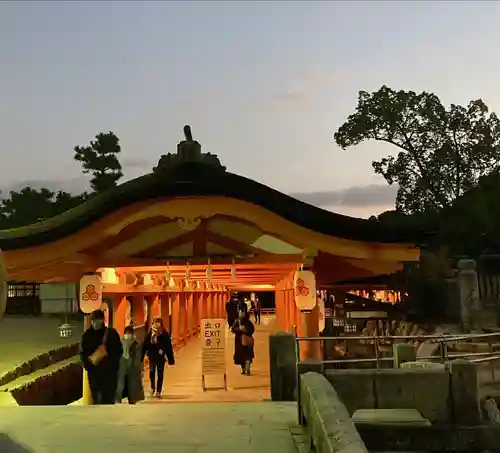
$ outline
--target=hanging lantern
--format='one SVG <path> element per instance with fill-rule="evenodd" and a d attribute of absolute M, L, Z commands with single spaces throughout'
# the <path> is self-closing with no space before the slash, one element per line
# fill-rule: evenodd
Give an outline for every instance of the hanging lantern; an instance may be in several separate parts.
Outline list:
<path fill-rule="evenodd" d="M 312 271 L 297 270 L 294 274 L 294 293 L 296 306 L 302 311 L 310 311 L 314 309 L 317 303 L 315 275 Z"/>
<path fill-rule="evenodd" d="M 231 278 L 232 280 L 236 280 L 236 271 L 235 262 L 233 258 L 232 262 L 231 271 Z"/>
<path fill-rule="evenodd" d="M 164 276 L 165 285 L 169 287 L 171 286 L 172 275 L 170 269 L 170 264 L 168 260 L 167 262 L 167 267 Z"/>
<path fill-rule="evenodd" d="M 190 269 L 190 265 L 188 261 L 186 264 L 186 273 L 185 275 L 186 283 L 189 287 L 190 278 L 191 276 Z"/>
<path fill-rule="evenodd" d="M 206 277 L 209 283 L 213 282 L 212 281 L 212 273 L 213 275 L 211 263 L 210 259 L 208 259 L 208 264 L 206 272 Z"/>

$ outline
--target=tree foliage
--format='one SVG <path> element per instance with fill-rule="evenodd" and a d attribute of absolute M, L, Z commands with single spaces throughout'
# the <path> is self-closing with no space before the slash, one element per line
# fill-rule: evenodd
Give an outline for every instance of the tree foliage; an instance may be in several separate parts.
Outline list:
<path fill-rule="evenodd" d="M 74 149 L 74 159 L 82 163 L 84 173 L 90 173 L 92 176 L 90 183 L 91 187 L 95 193 L 101 193 L 117 185 L 118 180 L 123 176 L 122 168 L 118 156 L 121 151 L 118 137 L 111 131 L 110 132 L 97 134 L 94 140 L 87 145 L 83 146 L 76 146 Z"/>
<path fill-rule="evenodd" d="M 59 214 L 75 207 L 83 202 L 87 195 L 82 195 L 74 196 L 66 192 L 60 191 L 56 193 L 44 188 L 38 190 L 30 187 L 26 187 L 18 192 L 11 191 L 10 196 L 1 200 L 0 205 L 0 229 L 13 228 L 32 224 Z"/>
<path fill-rule="evenodd" d="M 74 158 L 82 164 L 84 174 L 89 172 L 92 176 L 90 183 L 93 193 L 87 194 L 75 195 L 62 191 L 54 192 L 46 188 L 38 189 L 26 187 L 19 191 L 11 191 L 8 197 L 0 195 L 0 229 L 14 228 L 29 225 L 65 212 L 79 205 L 94 193 L 98 193 L 102 192 L 116 186 L 118 180 L 123 176 L 122 168 L 117 155 L 121 152 L 118 138 L 113 132 L 97 134 L 94 140 L 88 145 L 81 147 L 77 145 L 74 149 Z"/>
<path fill-rule="evenodd" d="M 398 184 L 396 210 L 405 213 L 423 212 L 448 207 L 458 198 L 477 185 L 481 177 L 500 168 L 500 121 L 494 113 L 490 113 L 482 100 L 471 101 L 467 107 L 452 104 L 447 110 L 436 95 L 426 92 L 396 91 L 384 86 L 373 94 L 360 90 L 356 110 L 338 130 L 334 136 L 336 142 L 343 150 L 368 140 L 382 141 L 393 145 L 398 154 L 390 155 L 372 164 L 376 173 L 382 175 L 389 184 Z"/>

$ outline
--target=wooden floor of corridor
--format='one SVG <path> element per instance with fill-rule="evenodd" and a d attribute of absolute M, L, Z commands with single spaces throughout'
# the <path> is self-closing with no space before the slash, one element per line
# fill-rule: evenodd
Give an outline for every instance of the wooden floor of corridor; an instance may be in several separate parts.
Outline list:
<path fill-rule="evenodd" d="M 206 392 L 202 388 L 201 363 L 202 346 L 200 338 L 192 339 L 187 345 L 177 352 L 175 366 L 167 367 L 165 373 L 163 394 L 161 399 L 153 398 L 149 396 L 150 383 L 147 369 L 144 376 L 144 387 L 147 395 L 145 404 L 150 404 L 184 402 L 253 402 L 270 400 L 269 350 L 268 339 L 270 334 L 275 328 L 275 318 L 271 316 L 264 316 L 260 325 L 256 325 L 255 342 L 255 357 L 252 367 L 252 372 L 251 376 L 241 375 L 241 368 L 233 364 L 234 336 L 228 329 L 226 337 L 226 367 L 228 390 L 223 390 L 223 376 L 206 376 Z"/>

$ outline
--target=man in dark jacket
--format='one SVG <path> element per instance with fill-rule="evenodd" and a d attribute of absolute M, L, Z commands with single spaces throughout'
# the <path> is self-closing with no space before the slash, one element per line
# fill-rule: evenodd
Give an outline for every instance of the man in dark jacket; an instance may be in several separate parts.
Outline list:
<path fill-rule="evenodd" d="M 105 316 L 103 310 L 97 310 L 90 314 L 91 325 L 83 334 L 80 347 L 80 355 L 83 365 L 87 372 L 93 401 L 93 404 L 114 404 L 117 384 L 119 366 L 123 351 L 121 340 L 118 332 L 113 328 L 105 326 Z"/>
<path fill-rule="evenodd" d="M 175 364 L 174 354 L 171 339 L 169 334 L 164 327 L 162 318 L 158 317 L 153 320 L 153 324 L 144 342 L 142 357 L 147 355 L 149 359 L 149 367 L 152 396 L 161 397 L 166 361 L 170 366 Z"/>

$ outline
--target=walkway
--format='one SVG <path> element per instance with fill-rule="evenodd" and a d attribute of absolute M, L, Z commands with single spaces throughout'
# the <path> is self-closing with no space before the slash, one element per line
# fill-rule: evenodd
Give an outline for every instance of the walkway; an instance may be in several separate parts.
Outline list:
<path fill-rule="evenodd" d="M 62 317 L 28 317 L 4 316 L 0 321 L 0 376 L 9 371 L 13 370 L 17 366 L 33 358 L 38 355 L 68 344 L 79 343 L 83 329 L 83 322 L 75 326 L 73 336 L 69 338 L 60 338 L 58 328 L 63 322 Z"/>
<path fill-rule="evenodd" d="M 193 339 L 177 353 L 175 366 L 166 369 L 164 384 L 164 395 L 161 400 L 154 398 L 148 397 L 145 403 L 180 402 L 248 402 L 265 401 L 270 399 L 269 350 L 268 339 L 275 326 L 275 318 L 271 316 L 264 316 L 261 324 L 256 326 L 255 343 L 255 358 L 252 368 L 252 376 L 241 375 L 241 369 L 233 364 L 234 337 L 228 330 L 226 338 L 226 360 L 228 387 L 228 391 L 223 391 L 223 376 L 210 376 L 206 378 L 207 391 L 203 393 L 201 377 L 201 339 Z M 147 391 L 150 387 L 149 376 L 145 372 L 144 386 Z"/>
<path fill-rule="evenodd" d="M 294 403 L 275 403 L 267 402 L 236 404 L 229 403 L 197 404 L 179 404 L 95 406 L 48 406 L 0 407 L 0 453 L 103 453 L 113 451 L 124 453 L 158 453 L 167 451 L 171 453 L 212 453 L 227 452 L 250 453 L 297 453 L 290 430 L 296 423 L 296 407 Z"/>

